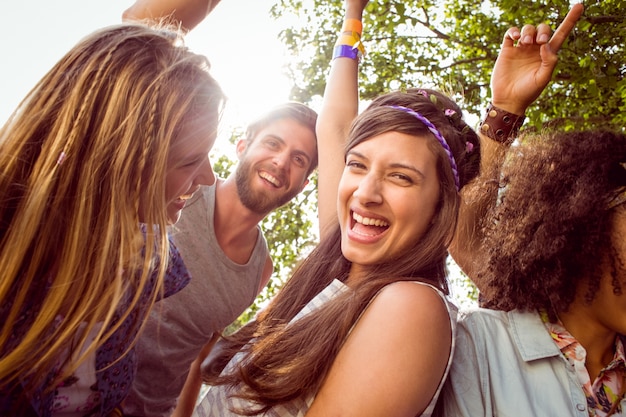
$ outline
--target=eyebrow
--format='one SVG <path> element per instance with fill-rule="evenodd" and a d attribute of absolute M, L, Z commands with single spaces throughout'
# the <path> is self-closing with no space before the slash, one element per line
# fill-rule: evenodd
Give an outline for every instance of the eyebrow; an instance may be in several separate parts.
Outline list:
<path fill-rule="evenodd" d="M 427 177 L 425 175 L 423 172 L 413 165 L 409 165 L 401 163 L 393 163 L 389 166 L 392 168 L 399 168 L 409 170 L 416 173 L 417 175 L 423 179 Z M 366 156 L 357 151 L 351 150 L 347 152 L 346 157 L 350 155 L 354 155 L 362 159 L 369 160 Z"/>

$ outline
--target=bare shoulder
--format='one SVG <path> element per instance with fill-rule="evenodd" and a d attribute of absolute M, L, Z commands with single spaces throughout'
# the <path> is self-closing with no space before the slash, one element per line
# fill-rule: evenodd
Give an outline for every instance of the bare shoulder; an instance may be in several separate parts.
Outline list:
<path fill-rule="evenodd" d="M 367 322 L 384 322 L 388 325 L 397 326 L 399 331 L 413 333 L 420 333 L 437 329 L 442 330 L 442 334 L 448 333 L 450 328 L 450 314 L 442 295 L 439 291 L 428 285 L 422 283 L 410 281 L 401 281 L 386 286 L 369 305 L 361 319 Z"/>
<path fill-rule="evenodd" d="M 372 307 L 376 304 L 388 305 L 390 307 L 396 306 L 400 309 L 406 309 L 417 312 L 424 310 L 437 310 L 443 313 L 448 314 L 446 305 L 443 298 L 443 294 L 430 285 L 413 281 L 400 281 L 388 285 L 382 289 L 376 298 L 372 301 Z"/>

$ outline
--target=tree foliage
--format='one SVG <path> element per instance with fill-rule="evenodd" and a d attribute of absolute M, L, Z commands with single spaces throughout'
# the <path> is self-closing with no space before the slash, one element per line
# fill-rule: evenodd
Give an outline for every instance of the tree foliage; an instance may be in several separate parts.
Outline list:
<path fill-rule="evenodd" d="M 360 94 L 365 101 L 387 91 L 416 86 L 440 88 L 461 101 L 468 113 L 480 116 L 487 100 L 490 74 L 504 34 L 509 27 L 545 23 L 555 29 L 569 10 L 569 1 L 502 0 L 497 2 L 468 0 L 373 0 L 368 4 L 364 17 L 364 42 L 367 53 L 361 64 Z M 599 126 L 623 129 L 626 124 L 626 46 L 626 0 L 596 0 L 584 2 L 586 11 L 560 53 L 560 60 L 550 86 L 529 110 L 527 126 L 537 128 L 547 123 L 565 128 Z M 282 31 L 282 39 L 293 56 L 293 62 L 287 69 L 294 80 L 293 98 L 305 102 L 322 93 L 334 43 L 342 22 L 343 0 L 280 0 L 271 10 L 275 18 L 293 16 L 299 23 Z"/>

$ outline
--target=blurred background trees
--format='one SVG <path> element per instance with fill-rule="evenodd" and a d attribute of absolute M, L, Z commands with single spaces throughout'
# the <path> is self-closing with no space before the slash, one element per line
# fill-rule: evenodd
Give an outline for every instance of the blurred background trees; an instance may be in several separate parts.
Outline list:
<path fill-rule="evenodd" d="M 363 40 L 367 53 L 361 64 L 361 97 L 366 100 L 388 91 L 413 86 L 430 86 L 446 91 L 462 102 L 468 113 L 479 116 L 487 100 L 490 74 L 505 31 L 510 27 L 545 22 L 555 29 L 570 8 L 569 1 L 501 0 L 497 2 L 468 0 L 374 0 L 368 4 L 364 18 Z M 560 59 L 551 84 L 527 114 L 526 126 L 538 128 L 547 122 L 568 128 L 600 125 L 623 129 L 626 124 L 626 0 L 584 0 L 585 14 L 559 53 Z M 291 14 L 300 24 L 283 30 L 281 38 L 294 58 L 288 70 L 294 82 L 293 98 L 305 102 L 322 95 L 334 43 L 342 21 L 343 2 L 339 0 L 280 0 L 271 11 L 278 21 Z"/>

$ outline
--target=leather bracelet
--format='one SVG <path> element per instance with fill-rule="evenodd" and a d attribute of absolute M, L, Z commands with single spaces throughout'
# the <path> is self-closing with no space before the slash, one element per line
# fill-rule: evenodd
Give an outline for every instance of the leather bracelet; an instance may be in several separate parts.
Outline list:
<path fill-rule="evenodd" d="M 520 127 L 522 126 L 525 119 L 524 115 L 517 115 L 494 106 L 491 102 L 487 107 L 485 115 L 480 124 L 480 129 L 481 133 L 498 142 L 506 145 L 510 145 L 518 135 Z"/>

